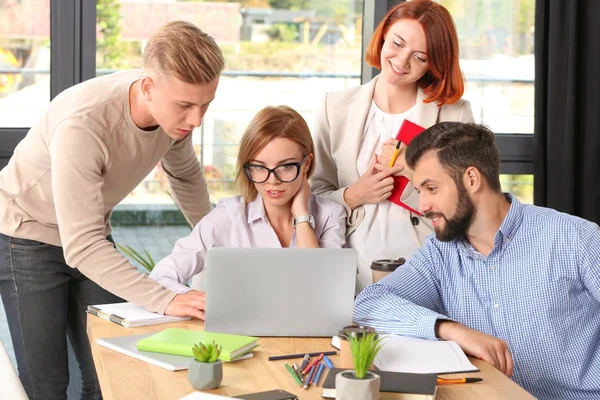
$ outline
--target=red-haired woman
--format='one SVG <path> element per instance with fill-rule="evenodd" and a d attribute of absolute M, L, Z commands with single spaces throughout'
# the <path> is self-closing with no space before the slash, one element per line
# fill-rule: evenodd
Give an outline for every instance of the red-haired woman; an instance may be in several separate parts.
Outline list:
<path fill-rule="evenodd" d="M 465 87 L 459 64 L 458 38 L 452 17 L 444 7 L 430 0 L 413 0 L 392 7 L 374 32 L 367 51 L 366 60 L 371 66 L 381 69 L 379 76 L 361 86 L 327 94 L 318 112 L 315 134 L 316 144 L 316 167 L 311 184 L 314 193 L 330 198 L 344 206 L 348 215 L 347 224 L 347 244 L 359 252 L 358 291 L 371 283 L 370 263 L 375 259 L 406 257 L 412 255 L 433 230 L 428 219 L 386 200 L 394 187 L 392 175 L 403 175 L 410 179 L 412 172 L 404 164 L 404 143 L 400 148 L 400 155 L 393 167 L 388 167 L 396 144 L 395 136 L 404 120 L 409 120 L 425 128 L 442 121 L 474 122 L 469 102 L 461 98 Z M 418 194 L 410 183 L 401 195 L 403 202 L 418 211 Z"/>

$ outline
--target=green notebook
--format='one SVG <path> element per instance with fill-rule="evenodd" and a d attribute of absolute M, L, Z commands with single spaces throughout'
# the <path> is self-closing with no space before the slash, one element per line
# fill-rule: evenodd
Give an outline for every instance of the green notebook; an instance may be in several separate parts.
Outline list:
<path fill-rule="evenodd" d="M 230 361 L 250 351 L 258 345 L 256 337 L 207 332 L 194 330 L 175 328 L 170 328 L 162 331 L 137 342 L 137 346 L 138 350 L 171 354 L 193 357 L 192 347 L 199 342 L 206 343 L 210 343 L 214 340 L 218 344 L 222 346 L 222 351 L 219 358 L 223 361 Z"/>

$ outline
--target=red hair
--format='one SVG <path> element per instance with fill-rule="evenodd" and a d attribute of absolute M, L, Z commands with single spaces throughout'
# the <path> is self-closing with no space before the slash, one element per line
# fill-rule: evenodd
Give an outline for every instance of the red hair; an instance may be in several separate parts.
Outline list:
<path fill-rule="evenodd" d="M 385 36 L 392 25 L 401 20 L 412 19 L 420 23 L 424 31 L 426 39 L 426 49 L 428 61 L 428 70 L 418 83 L 427 96 L 425 102 L 437 102 L 439 106 L 449 103 L 453 103 L 459 100 L 464 92 L 464 84 L 463 77 L 459 64 L 459 53 L 458 38 L 453 19 L 447 9 L 431 0 L 412 0 L 397 5 L 391 8 L 376 29 L 370 41 L 365 58 L 367 63 L 375 68 L 382 69 L 380 58 Z"/>

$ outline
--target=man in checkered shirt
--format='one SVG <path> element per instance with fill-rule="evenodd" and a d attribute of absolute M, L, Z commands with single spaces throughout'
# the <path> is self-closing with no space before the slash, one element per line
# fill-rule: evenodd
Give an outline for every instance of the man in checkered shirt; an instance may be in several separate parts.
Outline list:
<path fill-rule="evenodd" d="M 412 172 L 412 182 L 420 194 L 420 211 L 433 222 L 435 232 L 406 264 L 385 278 L 365 289 L 356 299 L 354 319 L 357 323 L 374 327 L 379 331 L 437 340 L 456 341 L 467 354 L 488 361 L 539 399 L 600 399 L 600 228 L 592 222 L 550 209 L 522 204 L 515 196 L 501 191 L 499 178 L 500 162 L 492 131 L 481 125 L 447 122 L 435 125 L 414 138 L 404 155 L 406 168 Z"/>

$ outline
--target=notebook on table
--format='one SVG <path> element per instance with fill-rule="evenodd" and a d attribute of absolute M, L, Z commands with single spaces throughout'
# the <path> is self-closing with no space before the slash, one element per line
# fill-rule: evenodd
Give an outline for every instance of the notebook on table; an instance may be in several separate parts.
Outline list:
<path fill-rule="evenodd" d="M 341 328 L 352 323 L 357 265 L 357 257 L 355 249 L 299 248 L 222 248 L 212 247 L 207 252 L 206 318 L 205 327 L 207 331 L 257 336 L 324 337 L 337 334 Z"/>
<path fill-rule="evenodd" d="M 425 373 L 444 374 L 466 372 L 476 372 L 480 370 L 473 365 L 460 347 L 456 342 L 448 341 L 427 340 L 409 337 L 393 335 L 383 335 L 383 346 L 374 359 L 374 364 L 379 370 L 412 373 Z"/>
<path fill-rule="evenodd" d="M 95 315 L 125 327 L 133 327 L 149 325 L 186 320 L 190 319 L 190 317 L 178 317 L 162 315 L 148 311 L 141 307 L 131 303 L 117 303 L 97 305 L 89 305 L 86 310 L 87 313 Z"/>
<path fill-rule="evenodd" d="M 380 376 L 380 392 L 392 392 L 404 394 L 398 398 L 405 400 L 431 400 L 435 399 L 437 388 L 437 374 L 421 374 L 405 373 L 386 371 L 372 371 Z M 338 373 L 348 369 L 340 368 L 333 368 L 328 371 L 328 374 L 322 385 L 323 389 L 322 398 L 336 398 L 335 382 L 335 378 Z"/>
<path fill-rule="evenodd" d="M 106 338 L 98 338 L 96 341 L 99 345 L 137 359 L 157 366 L 168 370 L 175 371 L 188 369 L 189 364 L 193 359 L 193 357 L 184 356 L 161 353 L 144 351 L 138 350 L 137 345 L 138 341 L 154 335 L 154 333 L 145 333 L 143 334 Z M 248 353 L 235 359 L 237 361 L 253 357 L 253 353 Z"/>
<path fill-rule="evenodd" d="M 178 355 L 192 357 L 193 353 L 192 349 L 193 345 L 200 342 L 205 343 L 210 343 L 214 340 L 218 345 L 222 346 L 222 351 L 219 358 L 223 361 L 231 361 L 243 355 L 258 346 L 257 337 L 225 334 L 186 329 L 174 328 L 170 328 L 154 334 L 137 342 L 137 350 Z"/>
<path fill-rule="evenodd" d="M 185 396 L 178 400 L 222 400 L 227 399 L 236 400 L 235 398 L 227 396 L 220 395 L 204 392 L 197 391 L 189 394 Z"/>

